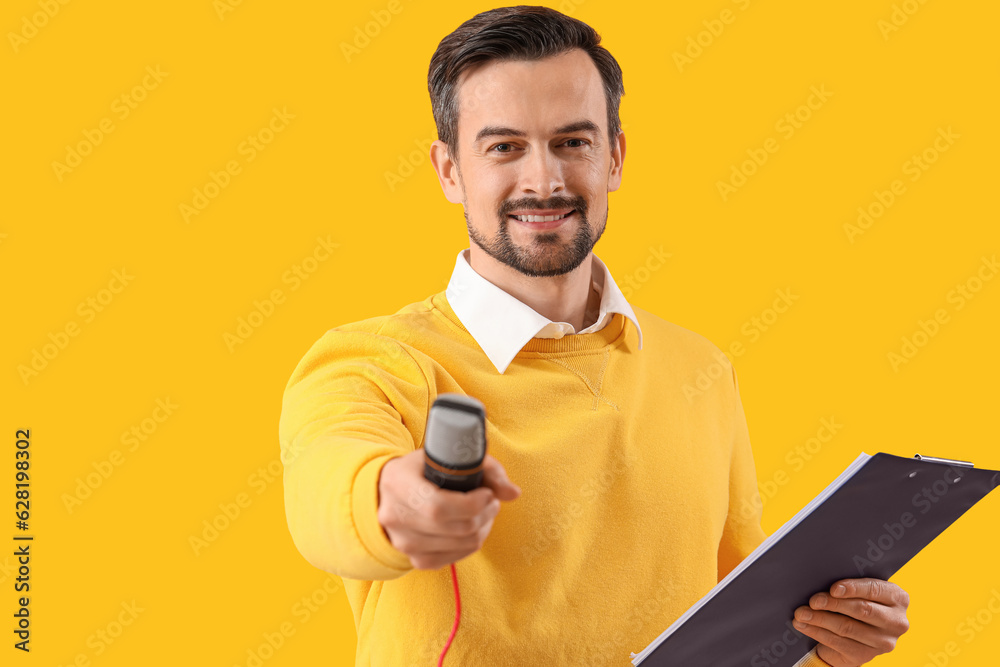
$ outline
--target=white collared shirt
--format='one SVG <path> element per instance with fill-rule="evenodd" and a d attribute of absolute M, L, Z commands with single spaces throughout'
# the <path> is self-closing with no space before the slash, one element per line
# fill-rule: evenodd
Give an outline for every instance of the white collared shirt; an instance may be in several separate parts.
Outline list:
<path fill-rule="evenodd" d="M 455 313 L 501 374 L 531 338 L 560 338 L 568 334 L 583 334 L 598 331 L 607 325 L 616 312 L 630 319 L 637 329 L 640 351 L 642 346 L 642 333 L 636 316 L 604 264 L 597 256 L 593 255 L 592 289 L 600 295 L 600 304 L 595 323 L 577 332 L 572 324 L 565 322 L 553 322 L 482 276 L 472 268 L 468 258 L 469 248 L 459 252 L 445 295 Z M 585 322 L 593 315 L 593 311 L 588 311 Z"/>

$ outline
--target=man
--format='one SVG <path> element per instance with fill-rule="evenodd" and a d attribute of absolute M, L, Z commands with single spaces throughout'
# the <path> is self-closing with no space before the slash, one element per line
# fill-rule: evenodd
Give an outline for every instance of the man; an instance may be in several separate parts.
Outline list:
<path fill-rule="evenodd" d="M 724 356 L 705 338 L 628 304 L 593 247 L 607 226 L 608 193 L 620 187 L 626 143 L 618 119 L 622 72 L 590 26 L 548 8 L 519 6 L 479 13 L 442 40 L 430 64 L 429 87 L 440 139 L 431 146 L 431 159 L 446 197 L 464 208 L 471 247 L 459 253 L 448 289 L 396 313 L 330 329 L 306 354 L 287 383 L 280 426 L 288 523 L 295 545 L 311 564 L 342 576 L 356 620 L 358 665 L 431 665 L 448 639 L 456 611 L 448 565 L 455 562 L 461 589 L 461 623 L 446 659 L 456 665 L 624 665 L 764 541 L 759 514 L 740 511 L 757 492 L 755 469 L 735 373 L 730 371 L 690 403 L 681 386 Z M 906 627 L 907 593 L 885 580 L 851 579 L 818 594 L 795 613 L 803 634 L 821 642 L 800 665 L 853 667 L 891 649 Z M 423 478 L 423 432 L 433 399 L 445 391 L 475 396 L 486 405 L 488 448 L 483 487 L 467 494 L 441 490 Z"/>

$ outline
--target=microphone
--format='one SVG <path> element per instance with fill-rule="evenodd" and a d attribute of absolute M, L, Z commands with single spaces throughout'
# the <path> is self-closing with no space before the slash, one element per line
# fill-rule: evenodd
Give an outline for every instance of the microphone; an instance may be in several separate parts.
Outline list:
<path fill-rule="evenodd" d="M 438 395 L 430 410 L 424 438 L 425 463 L 424 477 L 441 488 L 455 491 L 468 492 L 481 486 L 483 479 L 483 464 L 486 453 L 485 422 L 485 407 L 480 401 L 472 397 L 455 393 L 443 393 Z M 458 629 L 461 612 L 461 603 L 455 563 L 450 563 L 450 569 L 456 605 L 455 621 L 447 641 L 438 659 L 438 667 L 443 667 L 444 660 Z"/>
<path fill-rule="evenodd" d="M 485 407 L 480 401 L 472 397 L 455 393 L 443 393 L 438 395 L 430 410 L 424 441 L 425 460 L 424 477 L 444 489 L 467 492 L 482 486 L 483 474 L 483 463 L 486 453 L 485 422 Z"/>

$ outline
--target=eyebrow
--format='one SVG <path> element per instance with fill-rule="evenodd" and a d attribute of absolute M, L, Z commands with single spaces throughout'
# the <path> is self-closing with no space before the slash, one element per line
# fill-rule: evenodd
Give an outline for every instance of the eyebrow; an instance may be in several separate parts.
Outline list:
<path fill-rule="evenodd" d="M 478 144 L 484 139 L 497 136 L 509 136 L 524 137 L 528 134 L 521 130 L 500 126 L 484 126 L 477 134 L 473 144 Z M 580 120 L 558 128 L 555 130 L 554 134 L 564 134 L 578 132 L 592 132 L 596 137 L 600 132 L 600 128 L 593 122 L 589 120 Z"/>

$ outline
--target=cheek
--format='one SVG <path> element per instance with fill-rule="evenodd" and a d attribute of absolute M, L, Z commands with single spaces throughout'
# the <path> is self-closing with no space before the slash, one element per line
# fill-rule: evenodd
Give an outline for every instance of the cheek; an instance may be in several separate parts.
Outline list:
<path fill-rule="evenodd" d="M 516 180 L 509 175 L 495 172 L 486 174 L 481 174 L 475 182 L 471 185 L 470 194 L 479 202 L 479 206 L 495 212 L 507 198 L 516 196 Z"/>
<path fill-rule="evenodd" d="M 582 193 L 606 192 L 607 181 L 611 163 L 595 158 L 582 161 L 573 168 L 570 179 Z"/>

